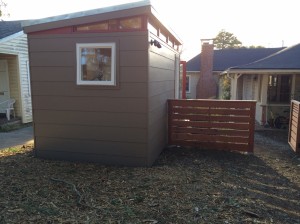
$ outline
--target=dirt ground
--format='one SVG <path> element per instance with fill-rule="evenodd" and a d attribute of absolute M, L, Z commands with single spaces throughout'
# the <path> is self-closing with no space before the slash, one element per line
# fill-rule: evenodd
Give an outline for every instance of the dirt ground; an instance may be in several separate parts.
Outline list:
<path fill-rule="evenodd" d="M 14 148 L 5 150 L 0 152 L 0 223 L 153 223 L 270 223 L 291 224 L 300 223 L 300 158 L 290 148 L 287 143 L 287 133 L 280 131 L 261 131 L 255 133 L 255 155 L 245 155 L 229 152 L 194 149 L 172 148 L 166 149 L 152 168 L 143 168 L 103 166 L 95 164 L 87 164 L 42 160 L 33 157 L 32 147 L 28 146 L 18 149 Z"/>

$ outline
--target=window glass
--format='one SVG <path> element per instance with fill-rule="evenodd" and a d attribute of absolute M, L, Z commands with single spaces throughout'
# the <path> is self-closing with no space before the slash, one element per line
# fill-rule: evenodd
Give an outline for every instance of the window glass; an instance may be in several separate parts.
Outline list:
<path fill-rule="evenodd" d="M 141 29 L 142 27 L 142 21 L 141 17 L 132 17 L 134 18 L 121 19 L 120 22 L 120 27 L 118 28 L 123 29 Z"/>
<path fill-rule="evenodd" d="M 91 31 L 104 30 L 108 30 L 108 22 L 101 22 L 103 23 L 89 24 L 90 25 L 77 26 L 76 29 L 78 31 Z"/>
<path fill-rule="evenodd" d="M 77 84 L 82 85 L 115 85 L 115 43 L 104 43 L 102 44 L 77 44 Z"/>
<path fill-rule="evenodd" d="M 291 83 L 292 79 L 290 75 L 271 75 L 269 76 L 268 89 L 268 102 L 271 103 L 289 103 L 289 102 L 291 98 Z"/>
<path fill-rule="evenodd" d="M 109 20 L 109 30 L 117 30 L 118 28 L 118 20 L 114 19 L 115 20 Z"/>
<path fill-rule="evenodd" d="M 190 77 L 188 74 L 186 77 L 186 93 L 190 93 Z"/>

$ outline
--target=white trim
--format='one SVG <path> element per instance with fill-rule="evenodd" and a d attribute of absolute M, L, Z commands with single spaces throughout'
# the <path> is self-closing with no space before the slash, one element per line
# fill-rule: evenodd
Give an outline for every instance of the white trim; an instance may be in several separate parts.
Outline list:
<path fill-rule="evenodd" d="M 31 86 L 30 73 L 29 60 L 26 60 L 27 75 L 28 89 L 28 95 L 31 96 Z"/>
<path fill-rule="evenodd" d="M 115 86 L 116 84 L 116 44 L 112 42 L 108 42 L 110 43 L 77 43 L 76 46 L 77 69 L 77 85 L 94 85 L 111 86 Z M 92 48 L 90 47 L 99 48 L 110 48 L 111 50 L 111 80 L 109 81 L 85 81 L 81 79 L 81 56 L 80 51 L 81 53 L 81 48 Z"/>
<path fill-rule="evenodd" d="M 19 32 L 18 32 L 8 36 L 1 39 L 0 38 L 0 43 L 6 42 L 18 37 L 24 34 L 24 33 L 25 32 L 21 31 Z"/>

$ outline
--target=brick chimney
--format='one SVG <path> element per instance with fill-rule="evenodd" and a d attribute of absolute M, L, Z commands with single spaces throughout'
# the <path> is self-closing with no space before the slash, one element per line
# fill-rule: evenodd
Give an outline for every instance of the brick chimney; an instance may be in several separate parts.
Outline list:
<path fill-rule="evenodd" d="M 196 98 L 201 99 L 216 99 L 217 97 L 217 84 L 213 76 L 213 60 L 214 48 L 213 39 L 201 39 L 202 50 L 200 56 L 201 63 L 200 64 L 200 76 L 199 80 L 197 84 L 197 91 Z"/>

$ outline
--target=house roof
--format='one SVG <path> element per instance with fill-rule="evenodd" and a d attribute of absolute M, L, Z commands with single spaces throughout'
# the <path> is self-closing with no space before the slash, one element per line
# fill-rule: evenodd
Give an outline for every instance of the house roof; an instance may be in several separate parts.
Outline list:
<path fill-rule="evenodd" d="M 213 71 L 223 71 L 231 67 L 239 65 L 247 64 L 260 59 L 268 56 L 285 48 L 240 48 L 238 49 L 228 49 L 214 50 L 213 61 Z M 187 71 L 200 71 L 201 69 L 201 53 L 196 56 L 187 62 Z"/>
<path fill-rule="evenodd" d="M 90 23 L 97 21 L 113 19 L 144 14 L 148 14 L 153 16 L 157 20 L 165 27 L 180 44 L 182 44 L 182 41 L 172 29 L 166 24 L 162 18 L 153 7 L 150 0 L 145 0 L 141 1 L 135 2 L 130 3 L 107 7 L 90 10 L 72 13 L 51 17 L 40 19 L 24 21 L 22 24 L 25 33 L 35 32 L 43 30 L 59 28 L 67 26 L 78 25 Z"/>
<path fill-rule="evenodd" d="M 0 21 L 0 39 L 2 39 L 6 37 L 19 32 L 22 31 L 21 21 Z"/>
<path fill-rule="evenodd" d="M 280 71 L 287 70 L 300 70 L 300 43 L 287 48 L 286 48 L 271 55 L 256 61 L 243 65 L 232 67 L 227 70 L 233 71 L 237 71 L 238 70 L 242 71 L 247 70 L 282 70 Z"/>

